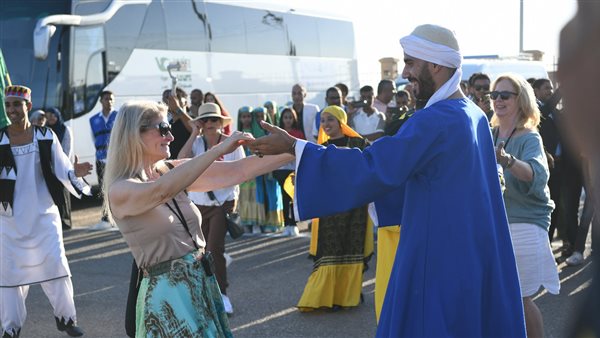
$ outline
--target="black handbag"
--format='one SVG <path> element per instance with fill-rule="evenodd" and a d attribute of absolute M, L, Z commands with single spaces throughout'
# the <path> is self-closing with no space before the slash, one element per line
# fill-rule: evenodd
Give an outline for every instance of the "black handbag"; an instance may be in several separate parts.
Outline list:
<path fill-rule="evenodd" d="M 244 229 L 241 225 L 241 218 L 238 212 L 232 212 L 230 213 L 225 213 L 225 215 L 227 222 L 227 229 L 230 235 L 233 239 L 236 239 L 240 237 L 244 234 Z"/>
<path fill-rule="evenodd" d="M 241 218 L 238 212 L 234 212 L 228 213 L 224 212 L 227 224 L 227 229 L 232 239 L 236 239 L 240 237 L 245 233 L 244 229 L 241 225 Z M 224 203 L 220 203 L 212 191 L 208 191 L 207 193 L 210 199 L 219 203 L 219 207 Z"/>

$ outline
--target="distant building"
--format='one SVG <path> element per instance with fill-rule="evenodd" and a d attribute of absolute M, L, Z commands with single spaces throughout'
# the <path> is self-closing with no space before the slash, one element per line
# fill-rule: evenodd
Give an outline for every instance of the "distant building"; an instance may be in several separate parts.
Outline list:
<path fill-rule="evenodd" d="M 394 81 L 398 76 L 398 65 L 399 59 L 390 57 L 385 57 L 387 58 L 381 58 L 379 61 L 381 65 L 381 79 L 384 80 L 390 80 Z"/>

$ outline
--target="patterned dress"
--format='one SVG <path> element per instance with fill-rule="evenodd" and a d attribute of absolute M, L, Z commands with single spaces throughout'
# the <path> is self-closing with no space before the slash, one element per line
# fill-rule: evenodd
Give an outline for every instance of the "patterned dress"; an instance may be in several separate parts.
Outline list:
<path fill-rule="evenodd" d="M 368 216 L 367 205 L 345 212 L 313 220 L 311 236 L 311 248 L 310 252 L 314 260 L 314 266 L 298 305 L 299 310 L 304 312 L 320 308 L 351 307 L 359 305 L 361 296 L 363 274 L 367 263 L 373 253 L 373 225 Z M 332 140 L 322 145 L 333 144 L 339 146 L 364 149 L 366 142 L 363 138 L 352 137 L 345 137 L 340 139 Z"/>

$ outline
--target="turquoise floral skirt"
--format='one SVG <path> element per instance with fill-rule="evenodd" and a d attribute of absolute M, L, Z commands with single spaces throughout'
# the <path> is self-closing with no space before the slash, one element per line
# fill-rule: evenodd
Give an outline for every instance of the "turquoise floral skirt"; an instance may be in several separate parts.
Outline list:
<path fill-rule="evenodd" d="M 177 259 L 157 264 L 149 268 L 141 282 L 136 308 L 136 337 L 187 337 L 204 337 L 208 338 L 233 337 L 231 332 L 219 289 L 215 276 L 207 276 L 200 260 L 195 257 L 199 256 L 194 252 Z"/>

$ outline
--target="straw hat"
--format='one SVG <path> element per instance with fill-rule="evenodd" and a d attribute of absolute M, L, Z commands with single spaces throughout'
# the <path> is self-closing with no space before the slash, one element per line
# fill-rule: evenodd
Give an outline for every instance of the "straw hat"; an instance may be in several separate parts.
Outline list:
<path fill-rule="evenodd" d="M 231 118 L 227 116 L 222 115 L 221 109 L 217 104 L 213 103 L 204 103 L 199 107 L 198 112 L 198 116 L 192 120 L 196 121 L 204 118 L 215 117 L 220 118 L 222 121 L 223 128 L 231 123 Z"/>

